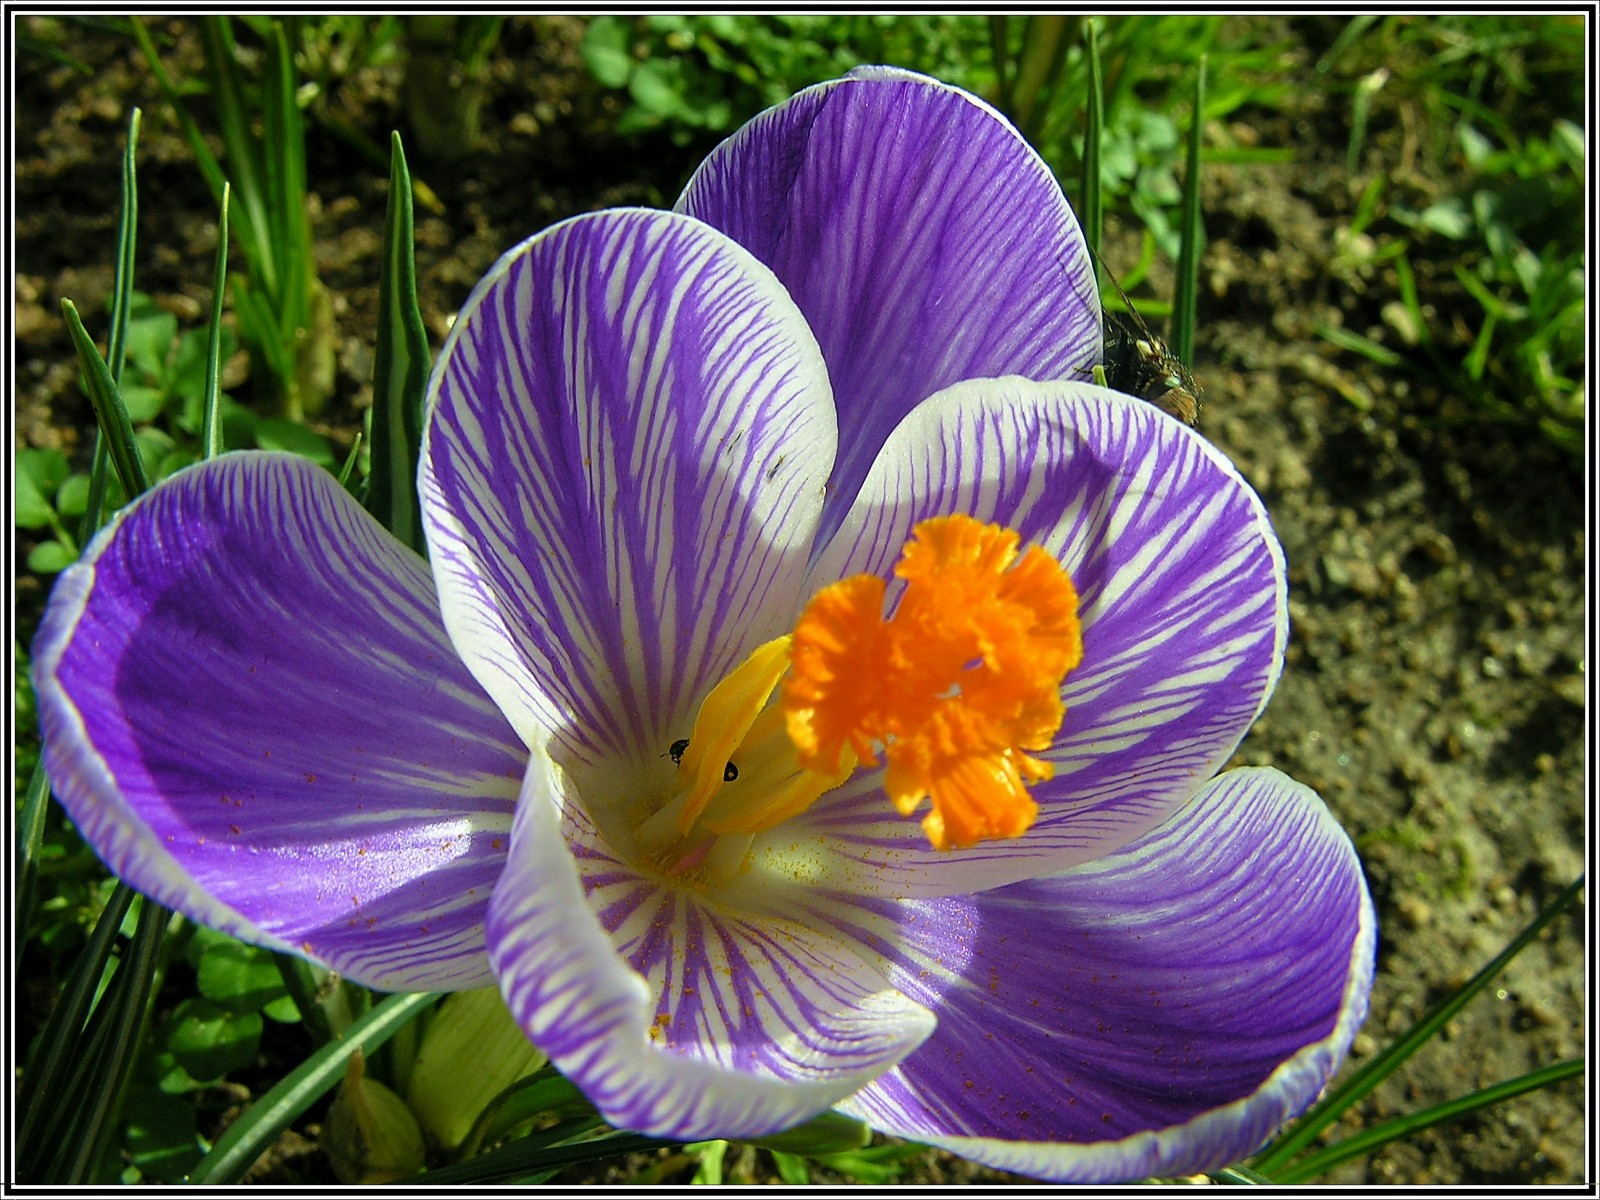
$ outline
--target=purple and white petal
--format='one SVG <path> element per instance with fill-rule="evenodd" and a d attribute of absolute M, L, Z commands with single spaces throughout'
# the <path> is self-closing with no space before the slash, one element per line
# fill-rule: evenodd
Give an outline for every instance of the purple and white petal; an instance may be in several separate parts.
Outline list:
<path fill-rule="evenodd" d="M 526 750 L 451 649 L 425 562 L 380 527 L 323 469 L 291 455 L 231 453 L 182 472 L 125 509 L 57 583 L 34 645 L 35 677 L 48 778 L 79 830 L 116 875 L 170 907 L 243 939 L 312 957 L 356 981 L 385 990 L 467 989 L 490 982 L 483 927 L 489 895 L 501 869 Z"/>
<path fill-rule="evenodd" d="M 446 624 L 468 665 L 530 745 L 548 730 L 571 760 L 643 763 L 688 732 L 698 700 L 756 645 L 780 633 L 793 617 L 835 444 L 834 414 L 824 363 L 804 320 L 771 273 L 732 241 L 682 214 L 615 209 L 576 218 L 537 235 L 499 260 L 463 308 L 434 372 L 420 483 L 425 525 Z"/>
<path fill-rule="evenodd" d="M 894 989 L 844 939 L 785 914 L 771 894 L 731 885 L 731 897 L 642 873 L 618 856 L 575 798 L 569 779 L 544 755 L 534 756 L 512 830 L 511 858 L 490 905 L 489 952 L 508 1004 L 530 1038 L 614 1126 L 682 1140 L 752 1136 L 788 1128 L 835 1104 L 911 1052 L 932 1031 L 932 1015 Z"/>
<path fill-rule="evenodd" d="M 1225 762 L 1265 704 L 1281 667 L 1287 633 L 1285 566 L 1262 502 L 1223 456 L 1204 439 L 1143 401 L 1088 384 L 1042 384 L 1014 379 L 968 381 L 930 399 L 895 430 L 838 533 L 820 555 L 807 588 L 860 572 L 888 576 L 915 523 L 956 511 L 1018 529 L 1024 543 L 1040 544 L 1064 563 L 1080 595 L 1084 660 L 1064 681 L 1065 720 L 1054 745 L 1043 756 L 1056 766 L 1055 778 L 1032 788 L 1041 810 L 1036 825 L 1020 838 L 947 853 L 931 849 L 917 822 L 899 816 L 885 800 L 878 772 L 859 774 L 798 818 L 765 834 L 762 854 L 809 857 L 812 874 L 832 887 L 895 896 L 949 895 L 1002 885 L 1090 861 L 1161 823 Z"/>
<path fill-rule="evenodd" d="M 752 120 L 711 153 L 691 179 L 677 207 L 730 234 L 776 272 L 813 328 L 826 358 L 839 412 L 840 446 L 823 521 L 823 536 L 835 527 L 896 423 L 926 397 L 963 379 L 1016 374 L 1035 379 L 1085 379 L 1100 357 L 1100 308 L 1093 267 L 1078 224 L 1050 170 L 1004 116 L 976 97 L 928 77 L 877 66 L 810 88 Z"/>
<path fill-rule="evenodd" d="M 1055 1180 L 1105 1182 L 1194 1173 L 1227 1165 L 1257 1150 L 1285 1121 L 1310 1106 L 1342 1060 L 1366 1012 L 1374 965 L 1375 917 L 1354 847 L 1311 790 L 1271 769 L 1240 769 L 1223 774 L 1165 826 L 1113 855 L 1067 873 L 969 897 L 908 903 L 894 954 L 902 960 L 892 982 L 937 1011 L 939 1028 L 917 1052 L 843 1106 L 885 1132 L 934 1143 L 989 1165 Z"/>

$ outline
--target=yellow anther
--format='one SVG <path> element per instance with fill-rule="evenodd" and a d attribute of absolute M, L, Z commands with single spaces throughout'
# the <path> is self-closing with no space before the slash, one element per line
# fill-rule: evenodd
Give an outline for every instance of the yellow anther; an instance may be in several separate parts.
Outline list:
<path fill-rule="evenodd" d="M 787 634 L 761 645 L 708 694 L 697 716 L 688 744 L 678 764 L 679 785 L 689 791 L 678 820 L 680 832 L 686 834 L 725 782 L 725 768 L 759 716 L 788 665 L 791 638 Z"/>

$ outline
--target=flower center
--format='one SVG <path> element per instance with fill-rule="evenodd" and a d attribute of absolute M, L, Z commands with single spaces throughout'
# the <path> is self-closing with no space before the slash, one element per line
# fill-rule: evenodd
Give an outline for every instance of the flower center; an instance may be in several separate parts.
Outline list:
<path fill-rule="evenodd" d="M 1082 656 L 1077 594 L 1065 569 L 1037 545 L 1020 552 L 1017 532 L 957 514 L 920 522 L 893 572 L 906 586 L 893 615 L 884 617 L 886 580 L 864 574 L 819 590 L 803 611 L 792 633 L 761 645 L 707 695 L 686 744 L 674 742 L 678 793 L 639 833 L 643 842 L 667 850 L 677 872 L 696 868 L 708 854 L 743 856 L 755 834 L 796 815 L 848 778 L 860 764 L 886 759 L 885 787 L 894 806 L 908 816 L 930 800 L 922 828 L 937 849 L 957 849 L 1026 832 L 1038 813 L 1027 785 L 1052 777 L 1053 766 L 1029 753 L 1049 747 L 1065 717 L 1059 686 Z"/>

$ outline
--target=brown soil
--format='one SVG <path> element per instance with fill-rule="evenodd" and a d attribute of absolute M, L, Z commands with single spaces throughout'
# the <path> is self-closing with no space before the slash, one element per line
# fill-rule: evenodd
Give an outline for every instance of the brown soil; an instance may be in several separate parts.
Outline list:
<path fill-rule="evenodd" d="M 1358 842 L 1378 906 L 1382 933 L 1371 1017 L 1354 1048 L 1362 1062 L 1487 960 L 1584 866 L 1584 494 L 1579 466 L 1532 431 L 1487 423 L 1434 380 L 1339 353 L 1314 331 L 1339 324 L 1381 338 L 1393 277 L 1340 267 L 1334 250 L 1361 188 L 1343 173 L 1348 114 L 1343 93 L 1307 86 L 1296 111 L 1226 132 L 1259 145 L 1293 147 L 1294 164 L 1210 169 L 1204 195 L 1208 235 L 1196 371 L 1207 391 L 1202 430 L 1228 452 L 1267 500 L 1290 561 L 1293 635 L 1283 683 L 1236 760 L 1277 766 L 1319 790 Z M 57 303 L 73 297 L 92 333 L 103 333 L 114 251 L 121 151 L 129 106 L 142 106 L 138 283 L 191 329 L 205 320 L 216 209 L 132 39 L 47 18 L 26 18 L 22 29 L 69 50 L 92 74 L 23 52 L 16 68 L 16 446 L 62 446 L 81 464 L 91 421 Z M 703 148 L 620 142 L 611 131 L 618 101 L 593 85 L 575 54 L 582 22 L 554 17 L 510 19 L 492 69 L 480 150 L 455 164 L 412 163 L 440 203 L 417 214 L 419 293 L 434 348 L 472 285 L 505 249 L 564 215 L 614 204 L 669 204 Z M 1584 1052 L 1584 913 L 1563 916 L 1500 980 L 1338 1128 L 1341 1135 Z M 320 271 L 333 296 L 339 335 L 337 392 L 321 428 L 346 450 L 369 394 L 387 167 L 367 161 L 314 120 L 308 129 Z M 1335 1174 L 1338 1182 L 1570 1183 L 1585 1178 L 1583 1092 L 1575 1080 L 1405 1140 Z M 322 103 L 379 146 L 399 119 L 399 64 L 356 70 Z M 1400 120 L 1375 121 L 1365 171 L 1391 170 L 1414 150 Z M 188 23 L 167 22 L 169 67 L 195 76 L 200 58 Z M 1424 304 L 1446 330 L 1461 319 L 1453 300 L 1433 286 L 1449 269 L 1419 271 Z M 49 582 L 24 574 L 17 583 L 20 628 L 26 639 Z M 1284 26 L 1304 64 L 1326 31 L 1309 22 Z M 921 1178 L 999 1178 L 932 1157 Z M 1411 170 L 1419 195 L 1443 185 L 1424 157 Z M 248 401 L 251 384 L 233 364 L 234 395 Z"/>

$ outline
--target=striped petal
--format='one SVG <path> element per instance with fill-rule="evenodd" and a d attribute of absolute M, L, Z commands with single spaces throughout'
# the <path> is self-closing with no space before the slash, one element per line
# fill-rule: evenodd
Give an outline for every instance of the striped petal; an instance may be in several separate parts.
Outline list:
<path fill-rule="evenodd" d="M 902 919 L 895 983 L 936 1011 L 939 1028 L 917 1052 L 844 1106 L 884 1132 L 930 1142 L 996 1167 L 1059 1181 L 1106 1182 L 1195 1173 L 1227 1165 L 1258 1149 L 1281 1124 L 1310 1105 L 1333 1074 L 1365 1016 L 1374 967 L 1375 918 L 1354 848 L 1315 793 L 1274 770 L 1246 769 L 1226 773 L 1159 830 L 1105 859 L 1067 873 L 966 898 L 909 903 Z"/>
<path fill-rule="evenodd" d="M 512 835 L 510 862 L 494 894 L 489 919 L 490 954 L 509 1007 L 530 1037 L 614 1126 L 677 1139 L 753 1136 L 791 1127 L 839 1101 L 909 1053 L 933 1028 L 929 1012 L 885 984 L 876 964 L 864 960 L 843 940 L 787 912 L 781 889 L 733 885 L 721 892 L 702 892 L 637 870 L 617 855 L 575 796 L 571 780 L 544 755 L 536 755 L 527 775 Z"/>
<path fill-rule="evenodd" d="M 119 877 L 171 908 L 244 939 L 311 957 L 360 982 L 386 990 L 468 988 L 490 981 L 482 926 L 490 891 L 500 871 L 526 751 L 454 653 L 441 624 L 426 564 L 369 518 L 326 471 L 292 455 L 230 454 L 180 473 L 123 511 L 57 584 L 34 646 L 35 673 L 47 771 L 56 794 L 86 839 Z"/>
<path fill-rule="evenodd" d="M 962 894 L 1052 872 L 1098 857 L 1161 823 L 1225 762 L 1267 700 L 1280 670 L 1287 631 L 1285 568 L 1263 505 L 1229 462 L 1205 440 L 1142 401 L 1087 384 L 1041 384 L 1014 379 L 969 381 L 930 399 L 895 430 L 836 537 L 819 557 L 810 586 L 862 572 L 886 577 L 916 521 L 956 511 L 1014 528 L 1064 563 L 1080 594 L 1084 661 L 1064 681 L 1065 723 L 1047 757 L 1056 777 L 1033 788 L 1040 817 L 1024 837 L 948 853 L 930 848 L 917 822 L 898 816 L 885 800 L 877 773 L 863 773 L 795 820 L 767 833 L 762 849 L 833 887 L 898 896 Z"/>
<path fill-rule="evenodd" d="M 1015 374 L 1042 380 L 1084 378 L 1100 357 L 1100 309 L 1093 268 L 1078 225 L 1050 170 L 1004 117 L 974 96 L 924 76 L 888 68 L 863 68 L 840 80 L 807 89 L 748 123 L 714 151 L 692 177 L 677 207 L 727 232 L 775 271 L 810 322 L 826 358 L 838 406 L 840 445 L 823 522 L 824 536 L 839 522 L 895 424 L 932 393 L 964 379 Z"/>
<path fill-rule="evenodd" d="M 645 763 L 687 732 L 698 700 L 753 647 L 781 631 L 791 619 L 836 441 L 831 394 L 816 342 L 775 277 L 738 246 L 698 221 L 670 213 L 617 210 L 578 217 L 538 235 L 500 259 L 463 308 L 434 372 L 421 478 L 425 526 L 447 627 L 468 665 L 530 744 L 549 730 L 569 761 Z"/>

